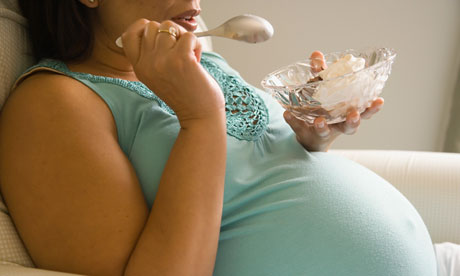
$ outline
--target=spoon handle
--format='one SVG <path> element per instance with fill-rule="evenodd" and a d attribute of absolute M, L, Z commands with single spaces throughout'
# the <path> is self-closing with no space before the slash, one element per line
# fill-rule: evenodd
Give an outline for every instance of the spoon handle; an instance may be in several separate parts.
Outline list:
<path fill-rule="evenodd" d="M 197 37 L 210 36 L 213 34 L 209 31 L 205 31 L 203 32 L 196 32 L 193 34 Z"/>
<path fill-rule="evenodd" d="M 225 26 L 221 26 L 205 31 L 201 32 L 194 32 L 195 36 L 199 37 L 208 36 L 214 36 L 227 37 L 227 34 Z"/>

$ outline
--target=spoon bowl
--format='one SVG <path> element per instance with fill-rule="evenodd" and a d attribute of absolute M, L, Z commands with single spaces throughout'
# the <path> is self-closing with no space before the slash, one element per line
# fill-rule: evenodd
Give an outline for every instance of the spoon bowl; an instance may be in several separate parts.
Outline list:
<path fill-rule="evenodd" d="M 196 37 L 209 36 L 214 36 L 223 37 L 245 42 L 252 43 L 256 43 L 263 42 L 269 39 L 273 36 L 274 30 L 271 24 L 265 19 L 254 15 L 247 14 L 234 17 L 228 20 L 221 25 L 211 30 L 203 32 L 195 33 Z"/>

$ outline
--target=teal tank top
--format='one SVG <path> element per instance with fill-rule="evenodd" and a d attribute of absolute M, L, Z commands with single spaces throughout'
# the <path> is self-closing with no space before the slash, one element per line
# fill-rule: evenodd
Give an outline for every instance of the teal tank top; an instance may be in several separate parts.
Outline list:
<path fill-rule="evenodd" d="M 282 117 L 283 109 L 272 97 L 245 82 L 236 71 L 229 66 L 222 57 L 214 53 L 203 53 L 201 64 L 217 81 L 222 88 L 226 101 L 228 155 L 225 180 L 224 201 L 219 243 L 214 272 L 214 276 L 386 276 L 436 276 L 435 256 L 429 234 L 420 216 L 407 199 L 390 184 L 369 170 L 349 160 L 332 154 L 306 151 L 296 140 L 295 135 Z M 50 70 L 72 77 L 89 87 L 107 103 L 114 117 L 118 134 L 119 144 L 135 169 L 146 200 L 151 209 L 163 169 L 180 128 L 177 118 L 172 110 L 142 83 L 72 72 L 61 62 L 54 60 L 45 60 L 30 69 L 29 73 L 39 70 Z"/>

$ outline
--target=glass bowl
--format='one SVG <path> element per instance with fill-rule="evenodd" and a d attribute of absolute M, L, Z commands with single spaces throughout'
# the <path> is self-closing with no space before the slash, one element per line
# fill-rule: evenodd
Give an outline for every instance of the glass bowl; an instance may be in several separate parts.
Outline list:
<path fill-rule="evenodd" d="M 324 117 L 329 124 L 337 123 L 345 121 L 347 113 L 353 107 L 361 114 L 379 96 L 390 73 L 392 64 L 396 55 L 394 49 L 384 48 L 371 48 L 360 51 L 351 49 L 339 52 L 324 54 L 327 66 L 348 54 L 365 59 L 365 67 L 358 71 L 327 80 L 310 81 L 319 75 L 313 72 L 310 63 L 310 59 L 302 60 L 281 68 L 267 75 L 261 83 L 262 87 L 276 99 L 282 106 L 296 117 L 312 124 L 317 117 Z"/>

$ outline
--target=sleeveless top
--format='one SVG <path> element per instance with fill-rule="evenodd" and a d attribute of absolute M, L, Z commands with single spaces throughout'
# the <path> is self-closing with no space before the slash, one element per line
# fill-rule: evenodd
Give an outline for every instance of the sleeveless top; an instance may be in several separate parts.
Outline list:
<path fill-rule="evenodd" d="M 364 275 L 433 276 L 437 274 L 434 252 L 429 234 L 420 216 L 408 200 L 386 181 L 367 169 L 347 159 L 327 153 L 309 153 L 296 140 L 295 135 L 282 117 L 283 109 L 271 96 L 246 83 L 235 70 L 230 67 L 220 55 L 211 52 L 202 54 L 201 64 L 216 80 L 222 88 L 226 101 L 227 131 L 227 160 L 221 229 L 214 273 L 217 276 L 263 276 L 332 275 L 351 276 Z M 150 208 L 153 204 L 162 172 L 180 128 L 177 118 L 172 110 L 142 83 L 69 71 L 64 63 L 54 60 L 43 60 L 25 73 L 22 78 L 37 71 L 46 70 L 66 75 L 83 83 L 95 92 L 106 102 L 114 117 L 120 146 L 134 167 L 147 202 Z"/>

